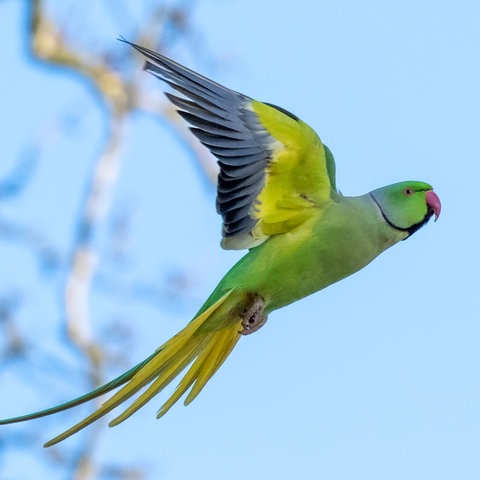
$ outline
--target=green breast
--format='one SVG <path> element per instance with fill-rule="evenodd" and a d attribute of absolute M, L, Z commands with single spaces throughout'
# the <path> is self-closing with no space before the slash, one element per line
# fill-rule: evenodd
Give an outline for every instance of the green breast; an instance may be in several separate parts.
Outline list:
<path fill-rule="evenodd" d="M 358 197 L 341 197 L 328 210 L 306 222 L 292 232 L 271 238 L 245 255 L 225 276 L 215 291 L 215 296 L 234 287 L 245 292 L 258 294 L 265 300 L 267 313 L 300 299 L 324 288 L 354 273 L 369 263 L 384 250 L 403 239 L 404 235 L 388 226 L 383 219 L 377 207 L 368 195 Z"/>

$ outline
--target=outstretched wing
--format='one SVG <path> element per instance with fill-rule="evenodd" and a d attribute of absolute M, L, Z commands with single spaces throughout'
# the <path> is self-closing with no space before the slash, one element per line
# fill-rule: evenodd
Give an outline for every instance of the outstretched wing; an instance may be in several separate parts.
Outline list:
<path fill-rule="evenodd" d="M 179 114 L 192 126 L 191 130 L 206 147 L 217 157 L 220 170 L 217 189 L 217 211 L 223 218 L 222 247 L 226 249 L 236 249 L 251 248 L 261 243 L 271 236 L 291 231 L 312 215 L 314 210 L 323 208 L 330 200 L 330 193 L 335 187 L 333 158 L 314 131 L 308 125 L 292 114 L 278 107 L 257 101 L 223 86 L 149 49 L 127 42 L 147 58 L 145 69 L 164 81 L 183 96 L 178 96 L 167 93 L 167 97 L 178 109 Z"/>

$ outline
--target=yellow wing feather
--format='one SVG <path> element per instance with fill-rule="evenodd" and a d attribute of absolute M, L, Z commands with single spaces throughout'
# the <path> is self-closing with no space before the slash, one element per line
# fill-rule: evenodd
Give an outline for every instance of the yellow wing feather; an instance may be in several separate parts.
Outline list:
<path fill-rule="evenodd" d="M 325 150 L 317 134 L 303 121 L 290 117 L 279 110 L 264 103 L 253 101 L 252 106 L 262 125 L 276 141 L 273 147 L 273 155 L 266 168 L 264 186 L 257 198 L 257 202 L 253 206 L 252 216 L 258 220 L 252 234 L 255 240 L 264 239 L 269 236 L 288 232 L 296 227 L 312 215 L 312 208 L 321 209 L 330 201 L 331 186 L 327 169 Z"/>

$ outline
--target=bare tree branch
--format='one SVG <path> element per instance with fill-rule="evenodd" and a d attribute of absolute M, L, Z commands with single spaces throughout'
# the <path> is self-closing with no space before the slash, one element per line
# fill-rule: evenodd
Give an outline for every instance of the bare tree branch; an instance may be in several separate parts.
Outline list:
<path fill-rule="evenodd" d="M 107 129 L 99 157 L 95 159 L 86 184 L 84 198 L 80 201 L 80 213 L 76 221 L 73 240 L 66 253 L 62 252 L 43 236 L 28 226 L 18 225 L 15 221 L 0 220 L 0 230 L 3 238 L 15 240 L 19 245 L 24 245 L 44 262 L 66 270 L 63 294 L 63 305 L 65 316 L 65 345 L 74 352 L 80 352 L 86 361 L 86 383 L 93 388 L 104 382 L 103 374 L 111 358 L 94 334 L 90 304 L 95 278 L 99 277 L 98 267 L 104 260 L 97 241 L 98 233 L 109 217 L 112 197 L 122 165 L 122 149 L 128 123 L 133 112 L 138 111 L 166 120 L 173 127 L 179 141 L 188 146 L 208 183 L 214 183 L 217 175 L 217 167 L 211 155 L 195 140 L 177 114 L 158 91 L 153 92 L 146 89 L 145 76 L 138 67 L 141 60 L 132 50 L 126 49 L 124 54 L 112 54 L 105 49 L 95 55 L 68 37 L 69 25 L 62 25 L 51 19 L 47 13 L 46 2 L 42 0 L 32 0 L 29 4 L 29 45 L 33 60 L 75 73 L 80 81 L 87 82 L 98 99 Z M 98 463 L 93 454 L 102 426 L 101 422 L 87 431 L 73 454 L 58 446 L 46 453 L 48 458 L 68 470 L 68 477 L 83 480 L 101 477 L 116 479 L 139 479 L 143 477 L 142 470 L 133 466 L 123 467 Z M 184 38 L 191 32 L 190 13 L 195 0 L 179 0 L 176 6 L 152 5 L 147 19 L 136 41 L 161 50 L 178 38 Z M 29 151 L 0 185 L 0 197 L 5 198 L 21 194 L 27 186 L 38 156 Z M 4 354 L 10 357 L 23 354 L 26 340 L 13 321 L 14 307 L 0 297 L 0 324 L 8 339 Z M 122 19 L 121 8 L 116 2 L 109 7 L 117 13 L 118 22 Z M 36 435 L 24 434 L 25 445 L 30 441 L 38 441 Z"/>

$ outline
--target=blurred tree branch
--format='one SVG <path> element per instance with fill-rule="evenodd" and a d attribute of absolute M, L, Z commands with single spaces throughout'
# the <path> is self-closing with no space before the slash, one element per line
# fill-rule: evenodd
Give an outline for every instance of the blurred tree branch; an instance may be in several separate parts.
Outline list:
<path fill-rule="evenodd" d="M 137 110 L 166 118 L 174 127 L 180 141 L 188 145 L 195 155 L 206 177 L 213 182 L 216 177 L 216 167 L 210 156 L 192 137 L 171 107 L 167 105 L 160 93 L 145 92 L 142 76 L 138 74 L 140 64 L 133 51 L 128 49 L 120 57 L 120 70 L 114 61 L 119 57 L 102 48 L 100 56 L 81 46 L 81 39 L 74 42 L 68 36 L 70 25 L 59 24 L 48 12 L 46 1 L 31 0 L 29 7 L 29 48 L 33 59 L 75 73 L 82 82 L 89 82 L 101 105 L 107 127 L 100 154 L 93 165 L 75 228 L 76 232 L 66 262 L 43 236 L 28 228 L 0 219 L 0 230 L 4 235 L 24 242 L 41 256 L 63 266 L 67 270 L 63 297 L 64 301 L 66 342 L 84 355 L 88 365 L 88 383 L 93 388 L 104 381 L 103 373 L 108 356 L 93 334 L 92 321 L 90 313 L 90 298 L 94 279 L 101 260 L 95 240 L 97 231 L 109 215 L 111 200 L 121 166 L 123 142 L 130 115 Z M 90 430 L 75 454 L 67 454 L 61 445 L 45 454 L 52 460 L 66 466 L 70 472 L 69 477 L 81 480 L 107 476 L 111 478 L 142 478 L 142 472 L 136 467 L 120 467 L 113 465 L 97 465 L 93 453 L 100 430 L 97 426 Z M 169 39 L 188 36 L 191 27 L 189 18 L 191 2 L 179 1 L 176 6 L 153 5 L 147 15 L 148 20 L 135 41 L 165 50 Z M 15 327 L 11 315 L 14 309 L 12 305 L 0 299 L 0 326 L 7 332 L 8 344 L 5 355 L 21 354 L 24 342 L 22 335 Z M 20 193 L 25 186 L 32 171 L 31 159 L 27 156 L 0 186 L 0 198 Z M 155 42 L 161 32 L 165 33 L 164 44 Z M 125 65 L 134 66 L 136 74 L 132 75 Z M 109 8 L 117 12 L 122 7 L 109 4 Z"/>

